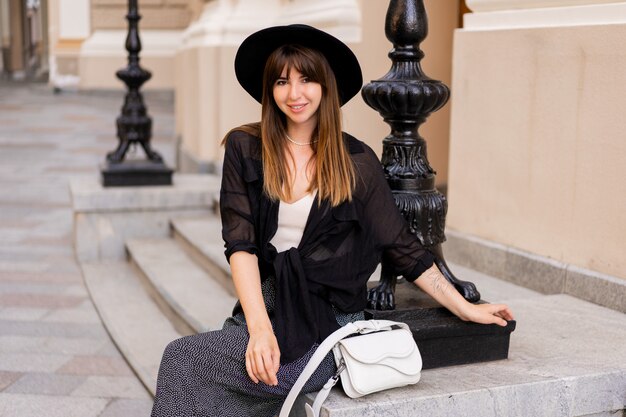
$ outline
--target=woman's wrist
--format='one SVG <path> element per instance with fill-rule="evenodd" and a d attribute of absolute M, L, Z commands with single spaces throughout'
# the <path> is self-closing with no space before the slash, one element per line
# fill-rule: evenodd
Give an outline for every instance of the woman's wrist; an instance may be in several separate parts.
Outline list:
<path fill-rule="evenodd" d="M 273 329 L 269 318 L 266 320 L 255 320 L 253 321 L 247 320 L 248 331 L 251 336 L 254 335 L 263 333 L 268 332 L 272 332 L 273 334 Z"/>

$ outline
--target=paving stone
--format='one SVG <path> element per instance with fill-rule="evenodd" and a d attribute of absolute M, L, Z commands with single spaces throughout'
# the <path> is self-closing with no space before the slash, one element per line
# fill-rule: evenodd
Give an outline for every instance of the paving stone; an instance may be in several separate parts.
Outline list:
<path fill-rule="evenodd" d="M 89 355 L 91 356 L 78 356 L 73 358 L 60 368 L 59 368 L 57 372 L 62 373 L 79 375 L 126 376 L 132 375 L 132 372 L 126 362 L 120 358 L 101 356 Z"/>
<path fill-rule="evenodd" d="M 24 353 L 3 352 L 0 356 L 0 370 L 19 372 L 54 372 L 71 359 L 71 356 L 58 354 Z"/>
<path fill-rule="evenodd" d="M 66 308 L 50 310 L 49 313 L 42 317 L 42 321 L 53 322 L 95 324 L 101 323 L 100 318 L 90 298 L 86 297 L 84 301 L 78 306 L 74 308 Z"/>
<path fill-rule="evenodd" d="M 152 397 L 141 383 L 137 380 L 136 376 L 124 377 L 96 376 L 89 376 L 83 383 L 72 392 L 72 396 L 83 396 L 109 398 L 151 399 Z"/>
<path fill-rule="evenodd" d="M 5 335 L 37 336 L 42 337 L 48 336 L 55 337 L 78 338 L 93 338 L 97 339 L 108 338 L 108 336 L 102 325 L 75 323 L 36 322 L 9 320 L 0 320 L 0 327 Z"/>
<path fill-rule="evenodd" d="M 104 347 L 112 344 L 109 340 L 97 339 L 64 338 L 50 337 L 3 336 L 0 336 L 0 352 L 29 353 L 52 354 L 56 353 L 66 355 L 101 355 L 101 351 L 103 351 Z"/>
<path fill-rule="evenodd" d="M 33 321 L 38 320 L 44 317 L 50 311 L 47 309 L 35 308 L 13 307 L 0 308 L 0 320 L 16 320 Z"/>
<path fill-rule="evenodd" d="M 0 391 L 2 391 L 7 387 L 9 386 L 23 375 L 23 373 L 17 372 L 4 371 L 0 371 Z"/>
<path fill-rule="evenodd" d="M 44 272 L 52 266 L 48 263 L 27 261 L 18 262 L 14 261 L 6 260 L 0 260 L 0 270 L 6 272 L 26 272 L 37 273 Z"/>
<path fill-rule="evenodd" d="M 113 342 L 109 340 L 109 341 L 105 342 L 101 348 L 96 352 L 97 355 L 102 356 L 120 357 L 122 355 L 117 347 Z"/>
<path fill-rule="evenodd" d="M 139 400 L 133 399 L 119 399 L 111 402 L 99 417 L 149 417 L 152 409 L 153 401 L 148 399 Z"/>
<path fill-rule="evenodd" d="M 48 373 L 28 373 L 23 376 L 4 391 L 5 393 L 22 394 L 61 395 L 68 395 L 84 382 L 86 378 L 83 376 L 63 375 Z"/>
<path fill-rule="evenodd" d="M 27 272 L 5 271 L 0 270 L 0 281 L 7 282 L 7 281 L 28 282 L 36 282 L 59 283 L 63 284 L 66 283 L 75 283 L 82 282 L 82 275 L 77 271 L 73 273 L 67 273 L 44 271 L 37 273 Z"/>
<path fill-rule="evenodd" d="M 86 297 L 54 295 L 30 294 L 0 294 L 0 305 L 16 307 L 41 308 L 51 309 L 55 308 L 74 307 L 80 304 Z"/>
<path fill-rule="evenodd" d="M 60 284 L 24 282 L 13 281 L 3 282 L 0 281 L 0 294 L 32 294 L 55 295 L 76 296 L 80 296 L 84 297 L 88 296 L 84 285 L 76 284 Z"/>
<path fill-rule="evenodd" d="M 45 395 L 13 394 L 0 393 L 0 415 L 3 417 L 98 417 L 109 401 L 104 399 L 90 398 L 49 396 Z"/>

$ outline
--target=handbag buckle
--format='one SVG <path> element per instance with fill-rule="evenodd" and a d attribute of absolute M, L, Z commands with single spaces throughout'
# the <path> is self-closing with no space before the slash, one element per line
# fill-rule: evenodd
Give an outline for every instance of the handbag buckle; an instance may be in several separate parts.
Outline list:
<path fill-rule="evenodd" d="M 346 364 L 343 358 L 341 358 L 339 365 L 336 372 L 332 378 L 336 384 L 339 378 L 341 373 L 346 369 Z"/>

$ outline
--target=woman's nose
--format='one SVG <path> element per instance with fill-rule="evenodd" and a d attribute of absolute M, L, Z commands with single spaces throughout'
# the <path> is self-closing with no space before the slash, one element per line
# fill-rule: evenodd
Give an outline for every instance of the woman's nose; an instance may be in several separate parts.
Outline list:
<path fill-rule="evenodd" d="M 301 94 L 300 85 L 296 82 L 292 82 L 294 83 L 290 83 L 289 92 L 289 98 L 293 100 L 299 98 Z"/>

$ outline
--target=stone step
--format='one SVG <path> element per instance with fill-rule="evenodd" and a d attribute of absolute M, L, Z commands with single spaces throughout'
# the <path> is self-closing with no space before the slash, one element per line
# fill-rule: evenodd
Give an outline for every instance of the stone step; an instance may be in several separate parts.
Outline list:
<path fill-rule="evenodd" d="M 165 313 L 183 332 L 185 324 L 193 332 L 204 332 L 221 328 L 225 319 L 231 315 L 236 299 L 205 271 L 195 263 L 173 239 L 133 239 L 126 242 L 131 262 L 135 264 L 149 284 L 148 288 L 155 289 L 153 294 Z"/>
<path fill-rule="evenodd" d="M 527 298 L 509 299 L 508 303 L 517 317 L 518 327 L 511 337 L 509 359 L 490 362 L 423 370 L 420 382 L 414 386 L 390 390 L 355 399 L 348 398 L 340 388 L 335 387 L 322 408 L 321 415 L 332 417 L 370 417 L 379 416 L 412 417 L 482 416 L 515 417 L 536 416 L 567 417 L 580 416 L 592 417 L 624 416 L 626 397 L 626 317 L 621 313 L 564 295 L 534 296 Z M 306 417 L 300 407 L 295 416 Z M 311 402 L 315 395 L 308 394 L 304 397 Z"/>
<path fill-rule="evenodd" d="M 96 308 L 106 328 L 116 345 L 147 389 L 154 395 L 158 370 L 164 348 L 169 342 L 182 336 L 173 326 L 146 292 L 137 274 L 127 262 L 111 262 L 107 263 L 81 264 L 82 270 L 86 285 Z"/>
<path fill-rule="evenodd" d="M 176 218 L 171 221 L 172 231 L 173 236 L 185 249 L 188 254 L 192 258 L 224 286 L 231 295 L 236 295 L 235 289 L 230 274 L 230 267 L 224 255 L 224 244 L 221 233 L 221 222 L 218 215 L 190 218 Z"/>

